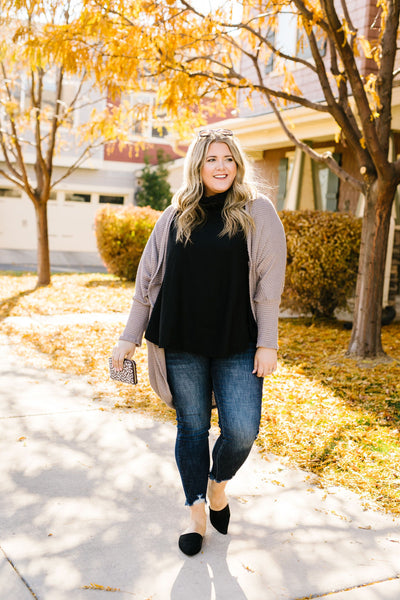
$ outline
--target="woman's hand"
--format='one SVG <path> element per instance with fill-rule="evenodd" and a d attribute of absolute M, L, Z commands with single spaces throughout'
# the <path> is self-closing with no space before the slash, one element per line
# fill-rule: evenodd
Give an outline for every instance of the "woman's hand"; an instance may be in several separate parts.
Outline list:
<path fill-rule="evenodd" d="M 254 363 L 254 367 L 253 374 L 255 374 L 259 377 L 264 377 L 273 373 L 277 368 L 277 350 L 272 348 L 258 347 L 255 354 Z"/>
<path fill-rule="evenodd" d="M 134 356 L 137 345 L 128 341 L 119 340 L 115 346 L 112 352 L 112 365 L 117 371 L 121 371 L 123 368 L 123 362 L 125 358 L 131 359 Z"/>

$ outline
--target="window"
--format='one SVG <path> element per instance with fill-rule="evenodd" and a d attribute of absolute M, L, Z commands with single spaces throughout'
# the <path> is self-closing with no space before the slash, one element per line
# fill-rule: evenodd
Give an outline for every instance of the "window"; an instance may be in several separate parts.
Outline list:
<path fill-rule="evenodd" d="M 138 93 L 122 97 L 122 101 L 128 101 L 131 105 L 136 107 L 138 118 L 131 124 L 133 136 L 149 139 L 159 139 L 167 137 L 169 134 L 168 129 L 166 126 L 166 115 L 157 110 L 155 103 L 155 97 L 150 93 Z"/>
<path fill-rule="evenodd" d="M 77 88 L 76 83 L 71 80 L 65 79 L 63 81 L 60 100 L 56 101 L 56 81 L 54 73 L 50 72 L 44 77 L 43 84 L 42 107 L 47 117 L 48 114 L 51 118 L 56 109 L 56 102 L 59 102 L 59 114 L 61 119 L 63 119 L 62 125 L 67 126 L 72 126 L 74 123 L 73 112 L 69 112 L 69 108 L 75 97 Z"/>
<path fill-rule="evenodd" d="M 168 135 L 168 131 L 166 127 L 162 125 L 158 126 L 154 126 L 153 124 L 151 136 L 154 138 L 162 138 L 167 136 Z"/>
<path fill-rule="evenodd" d="M 312 58 L 312 54 L 310 46 L 309 41 L 305 33 L 298 29 L 297 32 L 297 41 L 296 56 L 306 60 Z M 326 37 L 320 28 L 314 27 L 313 29 L 314 35 L 315 35 L 320 56 L 325 56 L 326 52 Z"/>
<path fill-rule="evenodd" d="M 271 52 L 267 61 L 265 69 L 265 73 L 267 74 L 273 71 L 274 65 L 274 55 L 272 51 Z M 275 41 L 275 33 L 273 30 L 269 30 L 265 36 L 267 41 L 274 45 Z"/>
<path fill-rule="evenodd" d="M 306 33 L 303 27 L 299 26 L 295 15 L 283 12 L 278 15 L 278 29 L 276 33 L 274 42 L 277 48 L 284 53 L 294 57 L 298 57 L 306 60 L 312 58 L 311 51 Z M 314 26 L 313 31 L 316 38 L 319 51 L 321 56 L 325 56 L 326 52 L 326 37 L 321 28 Z"/>
<path fill-rule="evenodd" d="M 279 181 L 277 199 L 277 210 L 287 209 L 294 210 L 303 209 L 333 211 L 338 211 L 339 179 L 325 164 L 315 162 L 298 148 L 290 153 L 279 161 Z M 341 154 L 333 153 L 333 158 L 340 164 Z M 331 147 L 325 150 L 332 151 Z"/>
<path fill-rule="evenodd" d="M 57 101 L 56 94 L 56 74 L 55 69 L 50 69 L 43 78 L 41 94 L 41 111 L 43 119 L 52 119 L 55 111 L 57 102 L 59 103 L 59 115 L 62 120 L 62 126 L 72 126 L 74 123 L 74 112 L 69 110 L 71 104 L 75 98 L 77 90 L 77 82 L 71 78 L 64 78 L 62 84 L 61 99 Z M 13 95 L 20 106 L 21 110 L 25 110 L 31 105 L 30 86 L 27 76 L 24 74 L 16 82 L 13 89 Z"/>
<path fill-rule="evenodd" d="M 90 194 L 78 193 L 66 193 L 65 196 L 65 200 L 68 202 L 77 202 L 90 203 L 91 199 L 91 195 Z"/>
<path fill-rule="evenodd" d="M 145 131 L 144 122 L 145 121 L 138 120 L 134 122 L 133 127 L 133 132 L 135 136 L 143 136 Z"/>
<path fill-rule="evenodd" d="M 120 204 L 120 205 L 124 204 L 124 196 L 104 195 L 100 195 L 99 198 L 99 203 L 101 203 Z"/>
<path fill-rule="evenodd" d="M 9 82 L 9 87 L 11 94 L 14 99 L 18 104 L 23 111 L 24 107 L 25 83 L 24 76 L 17 78 L 11 82 Z"/>
<path fill-rule="evenodd" d="M 8 198 L 15 197 L 21 197 L 22 193 L 19 189 L 15 188 L 0 188 L 0 197 L 10 197 Z"/>
<path fill-rule="evenodd" d="M 315 204 L 316 209 L 331 211 L 337 211 L 339 187 L 339 178 L 325 165 L 312 161 L 313 181 Z M 333 153 L 334 158 L 340 165 L 341 159 L 341 155 L 337 153 Z"/>
<path fill-rule="evenodd" d="M 281 211 L 284 207 L 287 190 L 288 173 L 289 165 L 289 158 L 285 157 L 280 159 L 278 170 L 278 182 L 277 205 L 277 209 Z"/>
<path fill-rule="evenodd" d="M 55 110 L 56 104 L 56 82 L 54 77 L 50 75 L 46 75 L 43 79 L 42 102 L 42 107 L 45 111 L 48 110 L 53 114 Z"/>
<path fill-rule="evenodd" d="M 296 40 L 297 24 L 295 16 L 287 12 L 281 12 L 278 16 L 278 28 L 274 40 L 276 48 L 282 52 L 289 55 L 294 56 L 296 51 Z"/>

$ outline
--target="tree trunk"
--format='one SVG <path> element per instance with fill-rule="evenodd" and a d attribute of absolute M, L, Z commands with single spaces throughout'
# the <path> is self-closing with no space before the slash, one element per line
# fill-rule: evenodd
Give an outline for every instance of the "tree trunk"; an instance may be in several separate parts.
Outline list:
<path fill-rule="evenodd" d="M 381 342 L 381 327 L 382 305 L 385 266 L 391 211 L 396 188 L 395 183 L 385 185 L 376 181 L 370 188 L 366 197 L 362 231 L 358 276 L 356 290 L 356 299 L 352 334 L 348 349 L 347 355 L 362 358 L 376 358 L 380 356 L 385 356 Z"/>
<path fill-rule="evenodd" d="M 35 208 L 37 227 L 37 271 L 38 277 L 37 286 L 44 286 L 49 285 L 51 280 L 49 248 L 48 228 L 47 207 L 47 202 L 38 201 L 40 202 L 35 203 Z"/>

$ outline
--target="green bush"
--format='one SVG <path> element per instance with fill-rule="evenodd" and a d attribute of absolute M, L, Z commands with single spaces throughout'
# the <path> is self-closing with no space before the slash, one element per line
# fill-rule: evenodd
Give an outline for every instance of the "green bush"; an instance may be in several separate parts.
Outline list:
<path fill-rule="evenodd" d="M 309 312 L 318 317 L 332 317 L 335 309 L 346 306 L 347 300 L 354 290 L 357 276 L 361 234 L 361 220 L 347 214 L 322 211 L 283 211 L 279 213 L 286 233 L 288 253 L 285 286 L 281 307 L 298 312 Z"/>
<path fill-rule="evenodd" d="M 158 162 L 157 166 L 150 166 L 149 158 L 146 156 L 144 157 L 145 165 L 139 177 L 139 187 L 135 196 L 135 200 L 138 206 L 149 206 L 157 210 L 164 210 L 170 204 L 172 197 L 171 189 L 167 179 L 169 172 L 166 166 L 167 161 L 162 150 L 157 151 L 157 158 Z"/>
<path fill-rule="evenodd" d="M 348 214 L 319 211 L 280 211 L 280 216 L 286 233 L 288 254 L 285 285 L 281 307 L 296 312 L 309 312 L 316 316 L 332 317 L 335 309 L 347 306 L 346 302 L 354 289 L 357 275 L 361 233 L 361 220 Z M 96 213 L 95 226 L 98 250 L 105 265 L 109 272 L 123 279 L 134 280 L 142 253 L 154 226 L 161 213 L 149 207 L 118 207 L 106 205 Z"/>
<path fill-rule="evenodd" d="M 108 271 L 117 276 L 131 281 L 135 279 L 139 262 L 144 248 L 156 222 L 161 213 L 149 207 L 138 207 L 134 206 L 118 207 L 106 205 L 97 212 L 95 222 L 95 229 L 98 249 L 101 257 Z"/>

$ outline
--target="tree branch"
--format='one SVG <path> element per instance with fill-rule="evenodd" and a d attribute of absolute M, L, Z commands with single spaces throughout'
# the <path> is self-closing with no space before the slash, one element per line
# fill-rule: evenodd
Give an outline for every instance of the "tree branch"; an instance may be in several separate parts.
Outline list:
<path fill-rule="evenodd" d="M 8 115 L 8 120 L 10 124 L 12 135 L 12 143 L 15 149 L 15 155 L 13 151 L 13 154 L 17 161 L 17 163 L 22 173 L 13 172 L 16 176 L 21 177 L 21 180 L 25 183 L 27 194 L 31 191 L 29 180 L 25 167 L 22 150 L 20 143 L 17 129 L 15 123 L 14 119 Z M 9 101 L 12 101 L 12 96 L 10 88 L 8 82 L 7 75 L 5 69 L 3 61 L 1 64 L 3 79 L 7 95 Z"/>
<path fill-rule="evenodd" d="M 208 71 L 194 71 L 185 69 L 184 65 L 180 63 L 179 67 L 175 66 L 169 66 L 167 70 L 184 73 L 191 78 L 198 77 L 206 80 L 212 78 L 215 82 L 223 84 L 236 89 L 251 89 L 261 92 L 266 95 L 268 94 L 294 104 L 298 104 L 316 111 L 325 113 L 329 112 L 328 108 L 326 104 L 313 102 L 301 96 L 284 92 L 279 90 L 267 87 L 265 84 L 261 83 L 256 84 L 247 80 L 245 76 L 236 72 L 229 72 L 225 74 L 220 72 Z M 246 83 L 235 83 L 230 80 L 236 79 L 240 82 L 246 81 Z M 209 57 L 197 57 L 198 60 Z M 192 57 L 190 60 L 192 62 L 197 59 Z M 209 61 L 214 63 L 214 59 L 210 58 Z"/>
<path fill-rule="evenodd" d="M 354 53 L 347 39 L 341 23 L 338 17 L 334 4 L 334 0 L 321 0 L 321 5 L 326 15 L 331 31 L 331 35 L 335 41 L 335 44 L 348 75 L 348 78 L 361 122 L 364 140 L 376 169 L 383 174 L 388 167 L 387 154 L 384 153 L 378 136 L 375 124 L 375 119 L 372 113 L 361 76 L 356 63 Z M 296 3 L 302 0 L 294 0 Z"/>
<path fill-rule="evenodd" d="M 6 171 L 2 169 L 0 169 L 0 175 L 1 175 L 5 178 L 24 191 L 26 191 L 24 184 L 22 183 L 20 179 L 14 178 Z"/>
<path fill-rule="evenodd" d="M 260 32 L 250 26 L 250 23 L 264 17 L 268 14 L 266 13 L 255 15 L 245 23 L 241 22 L 233 24 L 222 21 L 217 22 L 218 26 L 226 28 L 228 31 L 233 29 L 237 31 L 244 30 L 255 36 L 259 41 L 267 46 L 275 56 L 291 62 L 295 64 L 299 64 L 306 67 L 315 73 L 315 67 L 306 60 L 300 57 L 289 55 L 281 51 L 269 40 Z M 186 9 L 190 12 L 201 18 L 205 18 L 205 16 L 193 7 L 190 3 L 185 0 L 181 0 Z M 225 32 L 226 37 L 230 39 L 230 43 L 240 48 L 243 53 L 245 48 L 234 43 L 232 36 L 228 36 Z"/>
<path fill-rule="evenodd" d="M 350 31 L 351 29 L 353 40 L 357 33 L 357 30 L 352 22 L 350 15 L 348 11 L 346 0 L 341 0 L 341 4 L 344 15 L 346 20 L 349 25 L 350 29 Z"/>
<path fill-rule="evenodd" d="M 9 150 L 14 157 L 15 159 L 15 155 L 12 148 L 7 148 L 6 140 L 5 140 L 3 131 L 0 128 L 0 144 L 4 157 L 5 162 L 7 166 L 10 171 L 15 177 L 20 178 L 22 179 L 21 175 L 15 168 L 9 156 Z"/>
<path fill-rule="evenodd" d="M 52 182 L 50 188 L 53 189 L 57 185 L 63 180 L 73 173 L 83 163 L 92 155 L 92 151 L 97 147 L 104 145 L 101 140 L 97 145 L 93 144 L 89 147 L 85 148 L 75 162 L 65 171 L 63 175 L 56 180 Z"/>
<path fill-rule="evenodd" d="M 319 81 L 330 113 L 343 131 L 347 141 L 353 149 L 360 150 L 360 138 L 362 137 L 356 121 L 347 101 L 347 94 L 343 88 L 346 84 L 339 86 L 342 92 L 339 96 L 339 102 L 336 98 L 332 90 L 326 70 L 325 63 L 320 54 L 317 42 L 312 27 L 307 34 Z M 301 14 L 307 19 L 307 11 L 304 6 L 302 0 L 296 3 Z M 369 161 L 369 154 L 365 152 L 364 162 Z M 331 47 L 333 53 L 336 60 L 335 49 Z"/>
<path fill-rule="evenodd" d="M 383 150 L 387 155 L 389 147 L 389 140 L 391 127 L 392 99 L 392 93 L 394 73 L 393 74 L 396 57 L 396 53 L 392 51 L 396 44 L 396 40 L 398 35 L 400 8 L 398 1 L 388 3 L 389 11 L 386 20 L 381 43 L 381 52 L 380 65 L 377 78 L 377 85 L 376 89 L 379 99 L 380 106 L 378 108 L 380 115 L 377 124 L 378 136 L 382 142 Z"/>
<path fill-rule="evenodd" d="M 276 116 L 280 124 L 291 141 L 298 147 L 307 154 L 315 161 L 319 163 L 325 164 L 343 181 L 350 184 L 353 187 L 363 193 L 365 193 L 365 187 L 363 182 L 350 175 L 348 172 L 341 168 L 335 160 L 330 152 L 320 154 L 315 151 L 308 145 L 297 138 L 287 126 L 280 112 L 271 98 L 268 98 L 270 105 Z"/>
<path fill-rule="evenodd" d="M 50 181 L 52 170 L 54 152 L 57 132 L 59 125 L 59 119 L 63 85 L 63 70 L 60 66 L 58 73 L 56 87 L 56 94 L 55 109 L 51 124 L 49 140 L 45 162 L 46 164 L 46 188 L 49 189 Z"/>
<path fill-rule="evenodd" d="M 31 72 L 31 99 L 35 112 L 35 127 L 34 131 L 35 135 L 35 142 L 36 156 L 35 169 L 37 181 L 37 186 L 39 189 L 43 189 L 43 177 L 47 168 L 42 151 L 41 126 L 42 93 L 43 91 L 43 82 L 44 72 L 40 67 L 36 69 L 37 81 L 37 96 L 35 92 L 35 73 L 33 69 Z"/>

